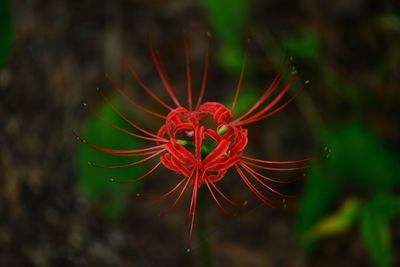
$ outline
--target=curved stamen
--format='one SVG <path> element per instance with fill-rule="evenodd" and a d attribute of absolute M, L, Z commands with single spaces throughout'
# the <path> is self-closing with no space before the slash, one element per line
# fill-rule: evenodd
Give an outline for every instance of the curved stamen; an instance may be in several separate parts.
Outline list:
<path fill-rule="evenodd" d="M 153 150 L 157 150 L 161 148 L 165 148 L 165 145 L 160 145 L 147 148 L 143 149 L 125 150 L 111 149 L 99 146 L 91 143 L 81 137 L 76 133 L 72 131 L 76 138 L 83 143 L 93 148 L 94 149 L 99 151 L 105 153 L 118 156 L 122 155 L 123 156 L 135 156 L 136 153 L 140 153 Z"/>
<path fill-rule="evenodd" d="M 162 138 L 156 138 L 148 137 L 136 134 L 129 131 L 125 129 L 120 127 L 109 121 L 101 116 L 96 112 L 93 111 L 92 114 L 104 122 L 108 124 L 113 128 L 126 134 L 129 135 L 145 140 L 159 142 L 168 142 L 166 139 Z"/>
<path fill-rule="evenodd" d="M 216 183 L 211 183 L 211 187 L 212 185 L 220 195 L 228 202 L 233 205 L 237 207 L 239 206 L 238 204 L 227 197 L 215 184 Z"/>
<path fill-rule="evenodd" d="M 178 203 L 182 197 L 186 189 L 190 182 L 192 177 L 193 177 L 194 171 L 190 174 L 191 175 L 186 177 L 187 180 L 184 186 L 179 194 L 176 199 L 170 207 L 161 214 L 164 215 L 170 212 Z"/>
<path fill-rule="evenodd" d="M 190 64 L 190 60 L 189 49 L 187 41 L 184 35 L 184 47 L 185 55 L 186 71 L 187 81 L 188 99 L 188 107 L 189 111 L 192 111 L 192 88 L 191 75 Z"/>
<path fill-rule="evenodd" d="M 259 177 L 271 182 L 275 183 L 286 184 L 292 183 L 297 181 L 301 178 L 296 178 L 288 180 L 279 180 L 273 179 L 264 175 L 263 175 L 246 165 L 245 163 L 241 162 L 240 165 L 248 171 L 254 173 L 254 174 L 259 176 Z"/>
<path fill-rule="evenodd" d="M 302 170 L 307 169 L 312 166 L 308 165 L 297 167 L 269 167 L 260 165 L 247 161 L 244 160 L 243 163 L 250 165 L 259 169 L 269 170 L 274 171 L 289 171 Z"/>
<path fill-rule="evenodd" d="M 194 220 L 196 211 L 197 201 L 197 195 L 199 187 L 198 186 L 198 180 L 199 176 L 198 171 L 196 168 L 196 172 L 194 184 L 192 192 L 192 197 L 189 212 L 190 217 L 191 215 L 191 220 L 189 228 L 189 243 L 191 243 L 192 237 L 193 228 L 194 224 Z"/>
<path fill-rule="evenodd" d="M 130 125 L 136 129 L 146 134 L 155 138 L 160 138 L 160 137 L 150 132 L 145 130 L 134 123 L 130 120 L 124 115 L 114 106 L 109 98 L 105 96 L 104 92 L 100 89 L 98 89 L 98 92 L 102 99 L 110 106 L 112 110 L 116 113 L 125 121 Z M 166 140 L 165 138 L 164 140 Z"/>
<path fill-rule="evenodd" d="M 262 116 L 277 104 L 281 99 L 287 92 L 290 88 L 293 82 L 296 78 L 296 75 L 292 75 L 290 79 L 282 91 L 265 107 L 260 111 L 243 121 L 238 124 L 241 125 L 251 122 L 253 122 L 256 120 L 261 116 Z"/>
<path fill-rule="evenodd" d="M 149 201 L 160 201 L 171 195 L 173 193 L 184 183 L 187 178 L 186 176 L 184 179 L 183 179 L 170 190 L 169 191 L 165 193 L 160 196 L 156 197 L 148 197 L 142 198 Z"/>
<path fill-rule="evenodd" d="M 139 85 L 141 87 L 153 98 L 164 107 L 169 110 L 173 110 L 173 108 L 171 107 L 163 101 L 145 84 L 144 83 L 139 77 L 135 70 L 133 68 L 129 63 L 127 63 L 128 69 L 131 75 L 134 79 Z"/>
<path fill-rule="evenodd" d="M 205 91 L 207 81 L 209 62 L 209 58 L 211 42 L 211 34 L 209 33 L 207 33 L 208 37 L 207 49 L 205 54 L 204 63 L 203 75 L 202 79 L 202 83 L 199 95 L 196 106 L 196 110 L 198 109 L 202 101 Z"/>
<path fill-rule="evenodd" d="M 290 164 L 295 164 L 310 161 L 315 159 L 321 155 L 319 154 L 317 154 L 310 157 L 298 160 L 284 161 L 272 161 L 257 159 L 252 157 L 241 155 L 240 158 L 244 158 L 244 159 L 256 162 L 267 164 L 283 164 L 281 165 Z"/>
<path fill-rule="evenodd" d="M 251 172 L 246 169 L 245 169 L 250 175 L 252 177 L 263 186 L 269 190 L 270 191 L 282 197 L 287 198 L 294 198 L 295 196 L 285 194 L 280 192 L 268 185 L 258 178 L 258 176 Z"/>
<path fill-rule="evenodd" d="M 100 168 L 109 168 L 107 169 L 121 168 L 133 166 L 147 161 L 155 157 L 165 151 L 165 149 L 162 149 L 162 150 L 155 152 L 151 155 L 145 158 L 138 161 L 133 162 L 125 164 L 119 165 L 99 165 L 92 163 L 89 164 L 93 166 L 93 167 Z"/>
<path fill-rule="evenodd" d="M 161 162 L 160 162 L 157 164 L 151 169 L 143 175 L 139 177 L 132 180 L 127 181 L 115 179 L 111 179 L 112 183 L 113 182 L 124 184 L 130 184 L 134 182 L 138 181 L 144 178 L 156 170 L 161 164 Z"/>
<path fill-rule="evenodd" d="M 161 80 L 167 92 L 177 107 L 179 107 L 181 106 L 173 91 L 172 87 L 169 82 L 166 76 L 166 74 L 162 69 L 159 59 L 156 54 L 153 47 L 150 37 L 148 39 L 150 53 L 154 64 Z"/>
<path fill-rule="evenodd" d="M 279 84 L 286 73 L 288 69 L 288 67 L 283 67 L 267 89 L 263 94 L 259 100 L 244 114 L 242 115 L 233 122 L 234 123 L 238 122 L 242 120 L 249 115 L 254 111 L 263 103 L 264 103 L 267 98 L 272 94 Z M 284 66 L 286 65 L 285 63 Z"/>
<path fill-rule="evenodd" d="M 206 185 L 212 197 L 216 203 L 219 208 L 220 208 L 223 213 L 228 214 L 230 213 L 221 205 L 221 204 L 215 195 L 211 188 L 209 184 L 209 182 L 205 182 Z"/>
<path fill-rule="evenodd" d="M 241 122 L 236 125 L 241 126 L 247 124 L 256 122 L 264 119 L 271 116 L 272 115 L 276 113 L 285 107 L 297 97 L 302 91 L 304 87 L 301 87 L 292 97 L 280 106 L 264 115 L 258 118 L 250 120 L 246 122 Z"/>
<path fill-rule="evenodd" d="M 236 170 L 241 177 L 242 179 L 252 192 L 264 203 L 269 206 L 273 208 L 274 208 L 278 207 L 274 205 L 277 204 L 272 200 L 267 197 L 263 194 L 256 188 L 254 186 L 248 179 L 246 176 L 239 167 L 240 166 L 235 165 Z"/>
<path fill-rule="evenodd" d="M 149 114 L 162 119 L 166 119 L 166 116 L 163 115 L 153 111 L 147 108 L 133 100 L 122 90 L 113 82 L 106 76 L 107 79 L 111 86 L 112 90 L 114 90 L 115 91 L 125 99 L 132 105 L 144 111 Z"/>
<path fill-rule="evenodd" d="M 234 98 L 231 107 L 231 108 L 232 113 L 234 109 L 237 101 L 242 84 L 247 58 L 250 43 L 250 39 L 248 39 L 246 46 L 243 60 L 240 74 L 237 86 L 235 92 Z"/>

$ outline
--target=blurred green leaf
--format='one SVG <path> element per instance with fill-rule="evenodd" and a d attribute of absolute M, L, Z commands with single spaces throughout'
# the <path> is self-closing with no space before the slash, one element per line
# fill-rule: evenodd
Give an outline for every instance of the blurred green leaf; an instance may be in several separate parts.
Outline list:
<path fill-rule="evenodd" d="M 296 36 L 288 35 L 283 37 L 282 40 L 283 44 L 287 47 L 288 54 L 296 58 L 308 60 L 315 60 L 319 57 L 320 43 L 319 37 L 317 36 L 315 32 L 311 31 L 304 31 L 300 36 Z"/>
<path fill-rule="evenodd" d="M 11 16 L 10 11 L 9 4 L 8 0 L 0 0 L 0 67 L 4 66 L 6 62 L 11 51 L 12 45 L 12 31 Z"/>
<path fill-rule="evenodd" d="M 303 194 L 300 200 L 297 218 L 297 228 L 300 240 L 304 249 L 310 251 L 313 247 L 313 243 L 308 236 L 309 233 L 316 223 L 324 216 L 328 213 L 333 203 L 335 195 L 336 195 L 338 186 L 337 181 L 331 174 L 330 170 L 323 168 L 323 166 L 315 166 L 309 170 Z"/>
<path fill-rule="evenodd" d="M 389 192 L 395 190 L 400 184 L 400 171 L 398 167 L 399 157 L 385 147 L 382 141 L 357 121 L 352 121 L 338 127 L 330 129 L 327 134 L 323 136 L 322 141 L 330 152 L 325 159 L 321 158 L 321 165 L 310 169 L 308 178 L 305 185 L 304 193 L 300 200 L 300 205 L 297 219 L 298 229 L 298 233 L 303 246 L 307 250 L 312 249 L 313 239 L 309 236 L 311 231 L 315 231 L 319 232 L 317 236 L 331 227 L 336 226 L 340 231 L 340 227 L 347 227 L 346 223 L 350 224 L 353 214 L 348 209 L 349 215 L 345 212 L 337 214 L 338 219 L 348 218 L 348 222 L 342 221 L 334 221 L 335 215 L 324 220 L 322 218 L 328 213 L 337 194 L 338 188 L 345 188 L 350 185 L 354 186 L 358 189 L 367 189 L 373 194 L 381 192 Z M 320 220 L 323 226 L 317 224 Z"/>
<path fill-rule="evenodd" d="M 79 158 L 78 167 L 80 182 L 80 188 L 87 199 L 98 206 L 106 218 L 115 219 L 120 215 L 123 210 L 123 201 L 126 194 L 130 190 L 138 188 L 136 184 L 127 185 L 119 184 L 110 181 L 111 178 L 124 179 L 128 180 L 139 176 L 142 172 L 140 166 L 110 169 L 106 168 L 97 168 L 87 163 L 90 162 L 101 165 L 120 165 L 135 161 L 137 158 L 130 157 L 114 156 L 95 150 L 88 146 L 81 144 L 78 150 Z M 86 124 L 86 129 L 83 137 L 92 143 L 109 148 L 118 149 L 134 149 L 143 147 L 141 141 L 134 137 L 125 134 L 116 130 L 106 123 L 95 117 L 90 117 Z M 110 108 L 107 104 L 103 104 L 96 112 L 105 119 L 112 122 L 118 126 L 130 130 L 130 126 Z"/>
<path fill-rule="evenodd" d="M 259 97 L 259 93 L 257 94 L 255 90 L 251 88 L 242 87 L 240 92 L 235 108 L 233 111 L 233 117 L 236 118 L 239 116 L 244 114 L 248 110 L 258 101 Z M 225 106 L 227 107 L 231 107 L 233 101 L 234 95 L 232 94 L 223 101 Z"/>
<path fill-rule="evenodd" d="M 221 41 L 218 57 L 221 64 L 226 70 L 233 72 L 239 72 L 242 64 L 244 39 L 242 35 L 243 29 L 248 17 L 248 1 L 244 0 L 221 0 L 217 1 L 211 0 L 202 0 L 203 9 L 208 20 L 214 32 Z"/>
<path fill-rule="evenodd" d="M 400 32 L 400 17 L 397 15 L 389 14 L 386 14 L 379 16 L 376 18 L 376 22 L 378 26 L 379 26 L 383 29 L 389 31 Z"/>
<path fill-rule="evenodd" d="M 371 258 L 377 267 L 386 267 L 390 266 L 391 254 L 390 236 L 389 221 L 392 217 L 400 212 L 400 199 L 398 196 L 382 195 L 378 195 L 369 201 L 366 206 L 362 215 L 361 222 L 361 236 Z"/>
<path fill-rule="evenodd" d="M 375 192 L 382 191 L 390 191 L 400 184 L 400 168 L 398 168 L 399 157 L 387 149 L 380 139 L 373 134 L 366 128 L 362 126 L 359 122 L 354 121 L 330 131 L 327 140 L 328 147 L 331 151 L 329 158 L 326 162 L 330 169 L 334 170 L 338 179 L 343 183 L 349 183 L 357 186 L 361 188 L 367 188 Z"/>
<path fill-rule="evenodd" d="M 345 201 L 337 212 L 330 215 L 321 220 L 316 226 L 312 228 L 308 235 L 309 240 L 314 240 L 325 237 L 333 235 L 342 233 L 349 229 L 355 222 L 359 218 L 359 214 L 361 206 L 359 200 L 352 198 Z"/>

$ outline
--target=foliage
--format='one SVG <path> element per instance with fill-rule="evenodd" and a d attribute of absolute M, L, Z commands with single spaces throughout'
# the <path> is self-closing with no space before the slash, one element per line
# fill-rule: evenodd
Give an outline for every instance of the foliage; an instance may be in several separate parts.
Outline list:
<path fill-rule="evenodd" d="M 317 35 L 312 31 L 303 31 L 299 36 L 287 35 L 283 36 L 281 40 L 289 55 L 297 59 L 303 59 L 312 61 L 318 59 L 320 46 L 320 41 Z"/>
<path fill-rule="evenodd" d="M 124 179 L 131 179 L 139 176 L 143 172 L 139 167 L 119 168 L 112 169 L 102 168 L 97 168 L 88 163 L 92 162 L 97 164 L 114 165 L 124 164 L 135 160 L 130 157 L 124 157 L 112 156 L 95 150 L 85 145 L 81 144 L 78 150 L 79 157 L 78 167 L 80 187 L 83 193 L 88 200 L 98 205 L 104 216 L 110 219 L 118 218 L 123 210 L 123 202 L 125 194 L 133 189 L 137 189 L 137 184 L 127 185 L 118 184 L 110 181 L 111 178 Z M 91 117 L 87 121 L 84 134 L 84 138 L 89 142 L 115 149 L 140 148 L 142 144 L 135 138 L 120 132 L 111 127 L 106 123 L 95 117 Z M 98 108 L 97 113 L 105 119 L 122 128 L 129 129 L 129 127 L 125 121 L 114 112 L 110 108 L 106 103 Z"/>
<path fill-rule="evenodd" d="M 203 0 L 202 3 L 203 9 L 213 31 L 218 37 L 221 42 L 218 55 L 220 63 L 227 71 L 236 73 L 240 71 L 243 55 L 243 30 L 248 17 L 248 10 L 249 8 L 248 1 L 244 0 L 222 0 L 218 1 L 210 0 Z"/>
<path fill-rule="evenodd" d="M 400 175 L 398 167 L 398 157 L 388 150 L 380 140 L 358 122 L 352 122 L 331 130 L 325 138 L 329 151 L 328 158 L 322 162 L 321 166 L 310 170 L 309 175 L 301 201 L 301 207 L 298 214 L 298 231 L 304 248 L 310 250 L 318 239 L 333 235 L 342 233 L 347 230 L 356 222 L 360 223 L 361 234 L 364 244 L 376 266 L 384 267 L 390 265 L 389 220 L 400 211 L 400 198 L 394 196 L 393 191 L 400 186 Z M 329 215 L 328 213 L 337 199 L 339 193 L 342 188 L 355 188 L 360 193 L 366 193 L 372 197 L 363 202 L 353 198 L 347 199 L 338 211 Z"/>

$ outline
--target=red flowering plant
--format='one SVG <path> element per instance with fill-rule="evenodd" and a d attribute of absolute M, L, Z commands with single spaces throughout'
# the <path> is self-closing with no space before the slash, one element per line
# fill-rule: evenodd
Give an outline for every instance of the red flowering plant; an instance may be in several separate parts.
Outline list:
<path fill-rule="evenodd" d="M 117 156 L 142 157 L 128 164 L 113 166 L 106 166 L 92 165 L 102 168 L 121 168 L 140 164 L 156 158 L 158 162 L 140 177 L 127 181 L 113 179 L 114 182 L 125 183 L 129 184 L 140 180 L 155 172 L 161 165 L 183 177 L 174 187 L 157 198 L 159 200 L 165 199 L 175 193 L 177 197 L 168 210 L 174 208 L 181 199 L 185 192 L 189 190 L 191 195 L 187 219 L 190 239 L 192 234 L 199 190 L 202 186 L 206 187 L 211 197 L 222 211 L 227 212 L 221 203 L 222 199 L 233 205 L 238 205 L 220 189 L 218 182 L 224 178 L 229 169 L 234 169 L 249 189 L 265 204 L 272 207 L 278 207 L 279 203 L 261 191 L 260 186 L 281 197 L 286 198 L 291 197 L 273 188 L 273 184 L 281 184 L 290 183 L 295 180 L 280 180 L 269 177 L 261 171 L 289 171 L 302 170 L 309 167 L 308 161 L 314 160 L 315 156 L 298 160 L 282 161 L 274 161 L 259 159 L 244 154 L 248 141 L 248 134 L 247 125 L 268 118 L 285 107 L 295 98 L 302 88 L 289 98 L 283 101 L 284 97 L 288 92 L 296 78 L 296 73 L 291 73 L 290 78 L 280 91 L 278 89 L 285 75 L 284 71 L 278 74 L 256 103 L 241 116 L 234 119 L 232 113 L 237 103 L 242 84 L 248 49 L 246 50 L 232 105 L 228 107 L 218 102 L 203 102 L 208 73 L 210 41 L 210 37 L 205 56 L 201 87 L 197 101 L 193 102 L 190 64 L 188 47 L 185 42 L 184 52 L 186 65 L 187 87 L 187 106 L 182 105 L 176 96 L 172 86 L 161 62 L 160 57 L 149 41 L 149 50 L 156 70 L 165 89 L 172 101 L 173 105 L 168 104 L 157 96 L 139 77 L 133 68 L 128 64 L 130 73 L 139 86 L 169 112 L 165 114 L 160 114 L 138 103 L 128 96 L 124 91 L 113 85 L 113 89 L 134 106 L 156 117 L 160 118 L 164 121 L 156 134 L 146 130 L 129 119 L 114 106 L 102 90 L 98 90 L 99 94 L 121 118 L 137 131 L 132 132 L 122 128 L 105 119 L 95 112 L 95 115 L 116 129 L 134 137 L 155 143 L 148 148 L 119 150 L 99 146 L 77 136 L 82 142 L 99 151 Z M 212 118 L 212 123 L 207 123 L 207 118 Z"/>

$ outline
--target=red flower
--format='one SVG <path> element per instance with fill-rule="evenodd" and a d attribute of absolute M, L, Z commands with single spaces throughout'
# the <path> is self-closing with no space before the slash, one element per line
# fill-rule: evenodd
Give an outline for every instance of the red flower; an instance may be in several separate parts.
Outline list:
<path fill-rule="evenodd" d="M 153 93 L 129 65 L 129 70 L 136 81 L 153 99 L 169 111 L 167 115 L 160 114 L 148 109 L 130 98 L 116 86 L 112 88 L 133 105 L 154 116 L 165 120 L 156 134 L 152 133 L 135 124 L 113 106 L 103 92 L 99 90 L 100 97 L 107 101 L 113 110 L 138 132 L 130 132 L 115 125 L 96 114 L 101 119 L 115 128 L 125 133 L 141 139 L 154 142 L 154 146 L 143 149 L 117 150 L 98 146 L 81 139 L 85 143 L 95 149 L 116 156 L 145 157 L 127 164 L 115 166 L 95 166 L 103 168 L 118 168 L 136 165 L 157 157 L 159 162 L 143 175 L 130 181 L 114 181 L 122 183 L 131 183 L 142 179 L 152 173 L 162 165 L 183 177 L 172 189 L 162 195 L 157 199 L 163 199 L 177 192 L 177 197 L 169 209 L 174 208 L 187 190 L 191 190 L 191 199 L 189 207 L 188 218 L 190 222 L 190 237 L 192 233 L 196 208 L 198 190 L 202 186 L 206 186 L 211 196 L 222 211 L 226 211 L 220 202 L 221 198 L 233 205 L 238 205 L 225 195 L 218 186 L 218 182 L 224 177 L 228 169 L 234 168 L 248 188 L 264 203 L 273 207 L 277 207 L 277 203 L 272 199 L 266 196 L 255 184 L 263 187 L 277 195 L 285 198 L 291 197 L 274 189 L 270 184 L 277 183 L 289 183 L 294 180 L 277 180 L 263 174 L 261 170 L 276 171 L 287 171 L 304 169 L 309 166 L 304 164 L 316 156 L 299 160 L 285 161 L 272 161 L 257 159 L 243 154 L 248 142 L 248 131 L 244 126 L 267 118 L 285 107 L 301 90 L 289 99 L 282 103 L 283 98 L 291 87 L 296 78 L 296 74 L 292 73 L 289 80 L 280 92 L 276 92 L 285 73 L 280 73 L 266 90 L 258 101 L 244 114 L 233 120 L 232 112 L 237 102 L 242 82 L 247 53 L 246 51 L 240 75 L 233 102 L 230 108 L 218 102 L 202 102 L 206 86 L 208 67 L 210 42 L 209 38 L 204 67 L 202 84 L 197 102 L 193 103 L 190 65 L 188 48 L 185 43 L 185 52 L 188 98 L 188 104 L 185 108 L 177 98 L 161 63 L 160 58 L 153 48 L 151 42 L 149 46 L 153 62 L 163 84 L 174 105 L 170 106 Z M 207 117 L 212 117 L 213 125 L 205 124 Z"/>

